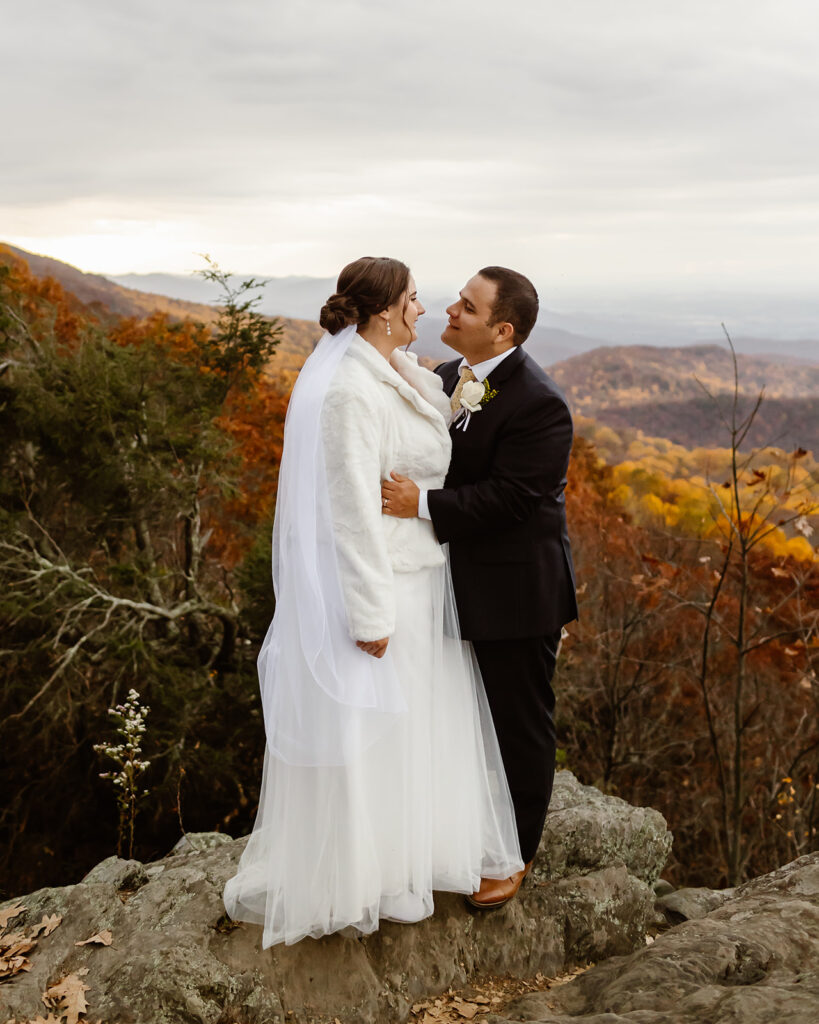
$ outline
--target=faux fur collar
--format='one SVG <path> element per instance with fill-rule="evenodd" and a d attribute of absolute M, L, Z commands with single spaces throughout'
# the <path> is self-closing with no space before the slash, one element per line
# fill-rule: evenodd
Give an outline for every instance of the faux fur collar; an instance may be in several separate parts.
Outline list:
<path fill-rule="evenodd" d="M 421 414 L 445 426 L 448 421 L 443 406 L 448 410 L 448 399 L 444 396 L 442 383 L 438 377 L 419 366 L 416 357 L 398 350 L 393 351 L 390 363 L 371 345 L 358 334 L 350 342 L 349 353 L 355 358 L 364 363 L 377 379 L 391 386 Z"/>

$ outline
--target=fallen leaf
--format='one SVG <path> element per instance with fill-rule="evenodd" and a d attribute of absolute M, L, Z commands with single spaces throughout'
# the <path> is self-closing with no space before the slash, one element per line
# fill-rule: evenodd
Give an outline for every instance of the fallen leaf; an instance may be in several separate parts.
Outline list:
<path fill-rule="evenodd" d="M 49 935 L 62 923 L 62 916 L 54 914 L 49 916 L 44 915 L 40 923 L 33 929 L 32 936 L 37 937 L 41 932 L 44 938 Z"/>
<path fill-rule="evenodd" d="M 452 1005 L 456 1012 L 462 1017 L 468 1020 L 472 1020 L 477 1014 L 479 1010 L 478 1005 L 470 1002 L 464 1002 L 457 999 L 453 1001 Z"/>
<path fill-rule="evenodd" d="M 24 905 L 19 904 L 0 911 L 0 929 L 4 929 L 7 925 L 8 921 L 22 913 L 26 909 Z"/>
<path fill-rule="evenodd" d="M 65 1017 L 65 1024 L 79 1024 L 79 1017 L 87 1011 L 85 992 L 91 988 L 83 982 L 79 976 L 87 973 L 87 967 L 74 974 L 67 975 L 54 985 L 48 988 L 41 998 L 48 1009 L 58 1011 L 59 1017 Z"/>
<path fill-rule="evenodd" d="M 27 957 L 21 955 L 6 959 L 0 960 L 0 979 L 13 975 L 21 971 L 31 971 L 31 964 Z"/>
<path fill-rule="evenodd" d="M 36 940 L 28 936 L 21 932 L 17 932 L 11 934 L 3 939 L 3 956 L 9 958 L 29 951 L 36 947 Z"/>
<path fill-rule="evenodd" d="M 83 946 L 89 944 L 97 944 L 105 946 L 110 946 L 113 941 L 112 931 L 108 930 L 104 930 L 95 934 L 85 940 L 75 942 L 74 946 Z"/>

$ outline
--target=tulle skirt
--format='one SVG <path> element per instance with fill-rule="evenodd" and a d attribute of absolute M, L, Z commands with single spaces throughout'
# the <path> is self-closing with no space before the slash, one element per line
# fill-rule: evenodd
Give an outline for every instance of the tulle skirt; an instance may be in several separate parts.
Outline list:
<path fill-rule="evenodd" d="M 481 877 L 503 878 L 522 868 L 512 806 L 490 713 L 471 645 L 458 638 L 447 565 L 395 575 L 397 627 L 389 646 L 408 707 L 387 732 L 345 765 L 315 767 L 293 766 L 266 752 L 257 819 L 235 876 L 228 881 L 223 900 L 231 918 L 263 926 L 262 947 L 353 928 L 362 933 L 374 932 L 381 919 L 415 923 L 433 913 L 433 889 L 471 894 L 479 887 Z"/>

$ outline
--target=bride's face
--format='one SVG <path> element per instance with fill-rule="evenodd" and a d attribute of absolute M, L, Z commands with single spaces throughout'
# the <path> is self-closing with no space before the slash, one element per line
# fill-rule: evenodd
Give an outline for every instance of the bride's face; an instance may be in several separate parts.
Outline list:
<path fill-rule="evenodd" d="M 398 345 L 405 345 L 417 339 L 416 323 L 419 316 L 424 315 L 425 309 L 418 298 L 414 278 L 410 274 L 407 290 L 388 312 L 392 331 L 392 340 Z"/>

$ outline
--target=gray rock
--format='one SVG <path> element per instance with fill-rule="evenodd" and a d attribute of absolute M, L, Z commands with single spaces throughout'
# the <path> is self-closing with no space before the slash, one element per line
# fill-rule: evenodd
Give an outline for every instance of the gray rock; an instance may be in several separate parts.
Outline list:
<path fill-rule="evenodd" d="M 653 884 L 653 890 L 657 898 L 665 896 L 675 891 L 675 887 L 667 880 L 660 878 Z"/>
<path fill-rule="evenodd" d="M 144 865 L 136 860 L 123 859 L 116 856 L 111 856 L 98 864 L 82 879 L 82 883 L 92 885 L 97 884 L 112 885 L 118 889 L 124 888 L 133 889 L 138 888 L 148 880 Z"/>
<path fill-rule="evenodd" d="M 201 852 L 233 841 L 232 837 L 218 832 L 200 832 L 198 833 L 186 833 L 179 839 L 170 852 L 169 856 L 187 854 L 193 852 Z"/>
<path fill-rule="evenodd" d="M 720 890 L 713 890 L 706 888 L 683 888 L 663 896 L 656 901 L 656 905 L 664 914 L 669 924 L 677 924 L 687 920 L 697 920 L 706 916 L 712 911 L 718 908 L 736 892 L 732 889 Z"/>
<path fill-rule="evenodd" d="M 697 1024 L 811 1024 L 819 1023 L 819 852 L 726 893 L 720 905 L 705 916 L 679 925 L 660 936 L 653 944 L 626 957 L 618 957 L 599 964 L 570 983 L 551 991 L 530 994 L 508 1007 L 498 1021 L 536 1021 L 542 1024 Z"/>
<path fill-rule="evenodd" d="M 539 879 L 563 877 L 569 874 L 590 872 L 616 862 L 624 863 L 630 873 L 650 886 L 656 881 L 671 849 L 672 837 L 661 814 L 654 809 L 633 807 L 622 799 L 605 795 L 593 787 L 581 785 L 569 772 L 559 772 L 555 779 L 555 785 L 535 873 Z"/>
<path fill-rule="evenodd" d="M 643 945 L 646 925 L 654 910 L 652 883 L 660 873 L 671 841 L 661 815 L 602 795 L 563 771 L 556 778 L 554 802 L 533 871 L 515 901 L 492 913 L 471 913 L 456 894 L 436 894 L 436 911 L 432 918 L 411 927 L 388 922 L 367 938 L 339 935 L 261 950 L 261 928 L 225 922 L 222 893 L 246 843 L 207 833 L 201 849 L 187 848 L 148 866 L 108 858 L 76 886 L 41 890 L 20 899 L 27 909 L 14 923 L 16 927 L 38 922 L 44 913 L 63 915 L 62 924 L 31 953 L 32 970 L 2 985 L 6 1016 L 25 1020 L 42 1010 L 41 992 L 59 976 L 87 966 L 89 1018 L 126 1024 L 299 1024 L 321 1019 L 389 1024 L 408 1020 L 412 1003 L 485 974 L 554 975 L 575 963 L 626 954 Z M 114 934 L 111 947 L 74 945 L 107 927 Z"/>

